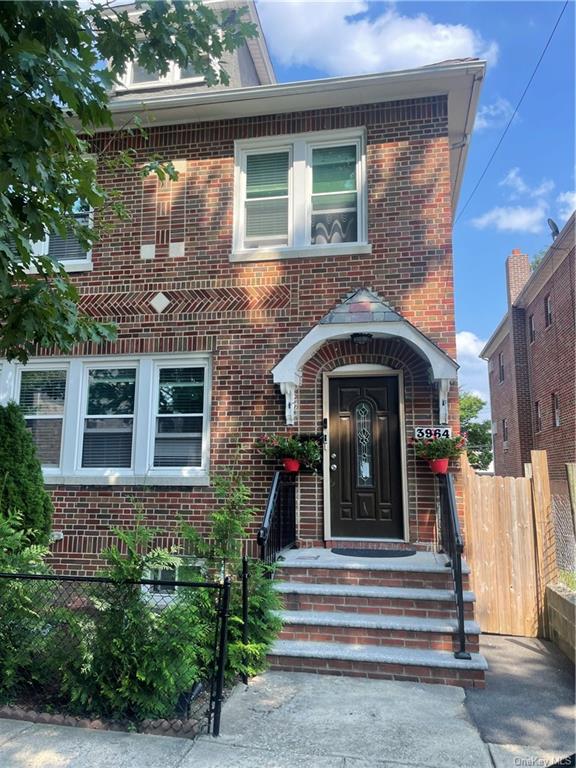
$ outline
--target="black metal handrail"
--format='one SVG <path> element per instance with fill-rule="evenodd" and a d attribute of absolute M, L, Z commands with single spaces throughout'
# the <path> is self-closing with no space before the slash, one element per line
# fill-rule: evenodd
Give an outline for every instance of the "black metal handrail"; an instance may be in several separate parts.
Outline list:
<path fill-rule="evenodd" d="M 440 489 L 441 509 L 441 526 L 442 546 L 449 559 L 447 566 L 451 568 L 453 578 L 458 626 L 458 649 L 453 655 L 459 659 L 470 659 L 471 655 L 466 649 L 466 639 L 462 571 L 462 555 L 464 548 L 464 543 L 460 527 L 457 510 L 453 478 L 451 474 L 438 475 Z"/>
<path fill-rule="evenodd" d="M 296 484 L 294 475 L 277 470 L 274 475 L 267 502 L 266 509 L 262 524 L 257 535 L 257 542 L 260 548 L 260 559 L 269 565 L 275 562 L 280 552 L 296 544 Z"/>

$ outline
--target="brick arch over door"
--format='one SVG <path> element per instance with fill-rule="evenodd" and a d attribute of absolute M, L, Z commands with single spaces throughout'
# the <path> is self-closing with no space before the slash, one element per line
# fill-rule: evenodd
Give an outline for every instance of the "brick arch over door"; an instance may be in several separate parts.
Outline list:
<path fill-rule="evenodd" d="M 438 417 L 437 407 L 438 401 L 434 385 L 429 382 L 429 370 L 427 362 L 412 348 L 400 339 L 376 339 L 363 346 L 358 346 L 347 340 L 326 343 L 304 366 L 301 386 L 299 390 L 298 428 L 301 433 L 316 433 L 321 431 L 324 414 L 323 391 L 323 375 L 343 366 L 375 364 L 402 371 L 404 383 L 403 390 L 406 437 L 410 438 L 415 423 L 434 423 Z M 436 502 L 434 478 L 424 463 L 416 458 L 412 449 L 408 445 L 406 453 L 406 462 L 409 532 L 410 541 L 422 548 L 432 548 L 436 540 Z M 322 544 L 324 536 L 324 503 L 322 477 L 304 474 L 300 476 L 299 535 L 302 545 L 310 546 Z"/>

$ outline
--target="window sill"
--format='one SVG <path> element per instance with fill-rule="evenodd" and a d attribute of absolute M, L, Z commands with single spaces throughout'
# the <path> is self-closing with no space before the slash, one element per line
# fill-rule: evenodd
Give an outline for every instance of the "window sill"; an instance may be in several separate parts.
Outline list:
<path fill-rule="evenodd" d="M 93 264 L 91 260 L 84 260 L 80 261 L 60 262 L 57 264 L 63 267 L 66 272 L 69 273 L 84 272 L 93 271 Z M 36 268 L 32 267 L 25 270 L 27 274 L 39 274 Z"/>
<path fill-rule="evenodd" d="M 210 480 L 208 472 L 191 475 L 168 474 L 129 475 L 125 474 L 92 475 L 86 474 L 62 475 L 44 471 L 44 481 L 46 485 L 65 485 L 84 486 L 88 485 L 107 486 L 132 486 L 136 485 L 147 486 L 210 486 Z"/>
<path fill-rule="evenodd" d="M 230 262 L 249 262 L 268 261 L 298 258 L 311 258 L 329 256 L 352 255 L 368 255 L 372 253 L 372 245 L 365 243 L 342 243 L 333 245 L 328 244 L 324 245 L 301 247 L 303 248 L 283 247 L 267 249 L 241 250 L 233 252 L 230 256 Z"/>

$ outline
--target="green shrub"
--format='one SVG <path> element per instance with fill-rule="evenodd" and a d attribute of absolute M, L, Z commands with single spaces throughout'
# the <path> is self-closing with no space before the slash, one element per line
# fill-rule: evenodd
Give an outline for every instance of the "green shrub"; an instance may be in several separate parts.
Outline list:
<path fill-rule="evenodd" d="M 30 531 L 30 543 L 48 543 L 53 507 L 49 494 L 45 489 L 40 463 L 37 457 L 33 439 L 20 409 L 16 404 L 10 403 L 6 406 L 0 406 L 0 512 L 5 514 L 9 511 L 18 511 L 21 516 L 21 523 L 24 529 Z"/>
<path fill-rule="evenodd" d="M 50 601 L 53 584 L 41 581 L 0 578 L 0 698 L 5 701 L 9 699 L 19 691 L 40 684 L 44 673 L 41 663 L 49 632 L 44 609 Z M 22 517 L 19 512 L 0 514 L 0 573 L 44 573 L 48 571 L 43 561 L 48 549 L 38 545 L 30 544 L 29 537 L 22 529 Z"/>

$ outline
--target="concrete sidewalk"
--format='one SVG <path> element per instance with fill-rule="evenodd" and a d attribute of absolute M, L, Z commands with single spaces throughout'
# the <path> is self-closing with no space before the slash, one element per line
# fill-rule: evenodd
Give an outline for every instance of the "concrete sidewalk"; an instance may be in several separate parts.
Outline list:
<path fill-rule="evenodd" d="M 177 738 L 136 735 L 6 721 L 0 721 L 0 767 L 5 768 L 387 768 L 416 765 L 431 768 L 492 768 L 489 751 L 465 711 L 463 690 L 459 688 L 350 678 L 328 677 L 297 673 L 268 673 L 253 680 L 248 687 L 238 686 L 225 704 L 220 738 L 202 737 L 195 742 Z"/>
<path fill-rule="evenodd" d="M 274 672 L 253 679 L 248 688 L 238 686 L 224 706 L 221 738 L 202 737 L 195 742 L 184 739 L 31 724 L 0 719 L 0 768 L 408 768 L 515 768 L 520 765 L 548 767 L 574 750 L 573 666 L 550 643 L 534 640 L 488 636 L 482 639 L 482 651 L 491 663 L 486 690 L 464 690 L 454 687 Z"/>

